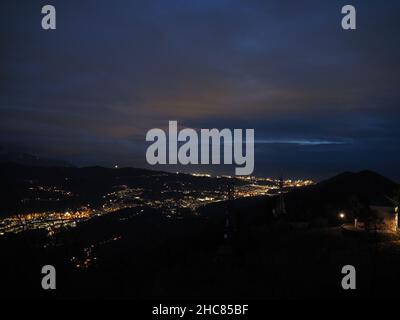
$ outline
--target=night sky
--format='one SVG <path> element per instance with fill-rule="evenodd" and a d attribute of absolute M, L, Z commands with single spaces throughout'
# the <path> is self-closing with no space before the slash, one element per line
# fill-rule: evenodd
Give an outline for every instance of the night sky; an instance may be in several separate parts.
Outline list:
<path fill-rule="evenodd" d="M 63 1 L 5 0 L 0 6 L 0 152 L 18 151 L 68 161 L 77 165 L 113 165 L 145 167 L 146 133 L 151 128 L 168 126 L 168 120 L 177 120 L 181 126 L 195 128 L 254 128 L 256 137 L 255 158 L 255 175 L 322 178 L 344 171 L 372 169 L 399 181 L 400 133 L 400 37 L 400 1 L 294 1 L 176 0 L 144 1 Z M 41 6 L 52 3 L 57 9 L 57 31 L 41 30 Z M 351 3 L 357 8 L 357 31 L 344 31 L 341 27 L 341 7 Z M 223 166 L 177 168 L 183 171 L 203 171 L 217 173 L 232 173 L 231 169 Z M 155 169 L 176 170 L 166 166 Z"/>

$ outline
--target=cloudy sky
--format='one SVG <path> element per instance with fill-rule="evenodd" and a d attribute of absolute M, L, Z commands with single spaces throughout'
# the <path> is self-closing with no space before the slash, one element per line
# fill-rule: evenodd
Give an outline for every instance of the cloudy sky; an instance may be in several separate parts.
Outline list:
<path fill-rule="evenodd" d="M 180 126 L 195 128 L 254 128 L 257 143 L 255 149 L 255 174 L 260 175 L 279 175 L 321 178 L 346 170 L 372 169 L 400 181 L 400 89 L 400 1 L 351 1 L 357 10 L 357 31 L 344 31 L 341 27 L 341 8 L 349 1 L 217 0 L 102 1 L 72 0 L 66 1 L 6 0 L 1 3 L 0 20 L 0 147 L 2 152 L 15 151 L 66 160 L 78 165 L 104 165 L 145 166 L 146 132 L 155 127 L 167 128 L 168 120 L 177 120 Z M 54 32 L 41 30 L 41 6 L 52 3 L 57 9 L 57 28 Z M 180 168 L 187 171 L 205 171 L 229 173 L 230 169 L 222 167 Z"/>

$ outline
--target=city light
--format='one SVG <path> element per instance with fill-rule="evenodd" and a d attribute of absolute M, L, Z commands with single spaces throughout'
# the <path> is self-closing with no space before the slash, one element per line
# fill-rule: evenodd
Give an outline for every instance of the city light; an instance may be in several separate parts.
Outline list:
<path fill-rule="evenodd" d="M 177 208 L 184 208 L 195 214 L 199 208 L 208 204 L 228 200 L 228 195 L 225 188 L 226 182 L 221 180 L 222 184 L 217 187 L 197 186 L 198 180 L 205 177 L 209 178 L 213 177 L 206 173 L 192 173 L 193 181 L 176 181 L 172 183 L 163 183 L 160 192 L 161 198 L 155 199 L 150 188 L 144 186 L 138 187 L 130 187 L 126 185 L 114 185 L 107 193 L 98 195 L 102 202 L 95 206 L 90 206 L 84 202 L 80 205 L 69 206 L 63 210 L 48 210 L 37 212 L 27 212 L 17 215 L 10 215 L 0 219 L 0 236 L 10 233 L 18 233 L 30 230 L 46 230 L 49 238 L 62 229 L 75 227 L 79 223 L 101 215 L 114 213 L 124 209 L 136 209 L 138 214 L 142 213 L 144 208 L 161 209 L 167 218 L 177 217 Z M 240 198 L 262 196 L 273 196 L 281 192 L 285 193 L 294 188 L 305 187 L 313 184 L 312 180 L 287 180 L 281 181 L 273 178 L 241 177 L 235 177 L 237 184 L 234 191 L 234 198 Z M 28 189 L 32 194 L 25 200 L 30 202 L 47 201 L 51 203 L 69 201 L 79 195 L 58 186 L 33 185 Z M 225 176 L 213 178 L 217 181 L 221 179 L 232 179 L 232 177 Z M 162 178 L 166 175 L 162 173 L 155 178 Z M 282 183 L 283 190 L 279 190 Z M 344 215 L 339 217 L 343 219 Z"/>

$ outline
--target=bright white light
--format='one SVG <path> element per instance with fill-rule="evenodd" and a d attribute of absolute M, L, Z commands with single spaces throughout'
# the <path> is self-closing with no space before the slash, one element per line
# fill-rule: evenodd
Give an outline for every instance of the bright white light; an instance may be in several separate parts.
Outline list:
<path fill-rule="evenodd" d="M 343 219 L 345 218 L 345 214 L 344 213 L 340 213 L 339 216 L 342 220 Z"/>

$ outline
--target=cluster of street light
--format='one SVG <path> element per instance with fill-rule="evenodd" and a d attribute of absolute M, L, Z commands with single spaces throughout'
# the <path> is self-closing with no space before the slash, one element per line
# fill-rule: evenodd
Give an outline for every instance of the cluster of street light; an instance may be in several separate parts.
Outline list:
<path fill-rule="evenodd" d="M 102 196 L 102 204 L 94 207 L 89 204 L 82 205 L 77 208 L 60 211 L 49 210 L 40 212 L 28 212 L 10 216 L 0 219 L 0 236 L 9 233 L 18 233 L 29 230 L 42 229 L 47 231 L 50 237 L 63 228 L 75 227 L 78 223 L 95 217 L 120 211 L 122 209 L 139 207 L 138 213 L 143 212 L 143 208 L 160 209 L 166 216 L 171 218 L 177 215 L 180 209 L 185 209 L 195 214 L 198 208 L 207 204 L 227 200 L 228 196 L 226 185 L 222 184 L 218 187 L 196 187 L 186 180 L 172 183 L 162 183 L 159 193 L 154 195 L 151 190 L 123 185 L 114 186 L 111 191 Z M 286 189 L 308 186 L 314 183 L 310 180 L 280 180 L 268 178 L 244 177 L 239 177 L 240 183 L 234 189 L 234 198 L 275 195 L 282 187 Z M 37 186 L 31 187 L 31 191 L 52 193 L 72 197 L 72 192 L 53 187 L 44 187 Z M 191 174 L 195 177 L 204 177 L 211 178 L 209 174 Z M 231 177 L 214 177 L 218 179 Z"/>

